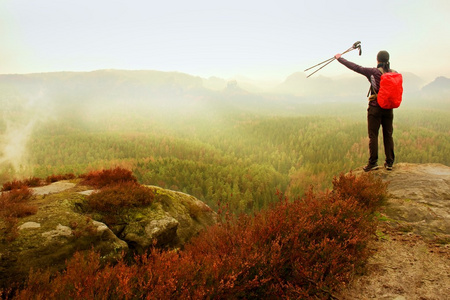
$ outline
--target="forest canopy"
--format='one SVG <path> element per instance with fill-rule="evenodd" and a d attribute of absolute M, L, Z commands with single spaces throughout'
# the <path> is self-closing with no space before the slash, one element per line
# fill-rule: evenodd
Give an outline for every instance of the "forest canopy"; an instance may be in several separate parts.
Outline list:
<path fill-rule="evenodd" d="M 0 122 L 1 141 L 0 184 L 18 177 L 35 176 L 44 178 L 53 174 L 82 173 L 119 166 L 131 170 L 141 184 L 155 185 L 191 194 L 215 208 L 219 202 L 226 203 L 235 211 L 251 211 L 266 207 L 275 200 L 277 191 L 285 192 L 289 197 L 300 197 L 312 186 L 319 190 L 328 188 L 334 175 L 363 166 L 368 160 L 368 142 L 366 124 L 366 103 L 363 96 L 356 100 L 351 96 L 341 95 L 311 98 L 280 93 L 250 93 L 239 87 L 237 83 L 229 85 L 220 91 L 207 89 L 200 79 L 181 74 L 168 74 L 160 78 L 157 73 L 122 73 L 110 72 L 81 74 L 63 73 L 24 76 L 21 80 L 0 78 L 0 86 L 3 117 Z M 394 134 L 396 162 L 450 164 L 450 106 L 447 98 L 427 98 L 417 92 L 416 99 L 407 94 L 401 107 L 394 112 Z M 384 155 L 380 146 L 379 163 L 383 163 Z"/>

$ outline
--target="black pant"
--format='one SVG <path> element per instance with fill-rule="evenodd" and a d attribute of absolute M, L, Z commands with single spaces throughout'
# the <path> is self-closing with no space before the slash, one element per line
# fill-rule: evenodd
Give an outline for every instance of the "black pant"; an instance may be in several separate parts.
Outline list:
<path fill-rule="evenodd" d="M 393 133 L 393 109 L 383 109 L 379 107 L 369 106 L 368 111 L 367 118 L 368 124 L 369 146 L 370 156 L 369 160 L 369 164 L 376 164 L 378 160 L 378 137 L 380 125 L 382 126 L 383 134 L 383 140 L 386 159 L 386 164 L 393 165 L 395 157 L 394 152 L 394 144 L 392 135 Z"/>

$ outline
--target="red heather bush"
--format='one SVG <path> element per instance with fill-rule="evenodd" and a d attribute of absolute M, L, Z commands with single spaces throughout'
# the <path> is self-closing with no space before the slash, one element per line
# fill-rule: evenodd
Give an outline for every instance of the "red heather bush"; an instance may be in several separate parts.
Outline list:
<path fill-rule="evenodd" d="M 19 189 L 24 186 L 26 186 L 22 181 L 18 180 L 13 180 L 9 182 L 5 182 L 2 187 L 2 191 L 9 191 L 15 189 Z"/>
<path fill-rule="evenodd" d="M 16 295 L 15 299 L 125 299 L 119 296 L 121 291 L 115 297 L 117 278 L 121 275 L 108 265 L 101 270 L 100 255 L 92 251 L 86 255 L 77 252 L 72 259 L 67 264 L 66 270 L 58 275 L 54 280 L 51 280 L 52 275 L 50 271 L 42 271 L 32 272 L 29 277 L 27 289 L 20 292 Z M 121 261 L 115 266 L 119 269 L 123 262 Z M 33 291 L 39 291 L 37 294 Z M 110 295 L 113 297 L 106 297 Z"/>
<path fill-rule="evenodd" d="M 28 203 L 32 196 L 32 191 L 25 186 L 20 189 L 14 189 L 8 192 L 3 192 L 0 196 L 1 205 L 0 206 L 1 210 L 0 211 L 2 216 L 10 216 L 18 218 L 33 214 L 36 212 L 34 206 L 32 206 Z"/>
<path fill-rule="evenodd" d="M 42 180 L 40 178 L 36 177 L 31 177 L 25 180 L 24 181 L 25 185 L 29 187 L 35 187 L 42 186 L 43 184 Z"/>
<path fill-rule="evenodd" d="M 73 173 L 68 173 L 64 175 L 52 175 L 48 176 L 45 180 L 43 180 L 37 177 L 31 177 L 27 179 L 22 180 L 14 180 L 3 184 L 2 191 L 9 191 L 15 189 L 19 189 L 23 187 L 23 186 L 30 187 L 36 187 L 62 180 L 75 179 L 76 177 Z"/>
<path fill-rule="evenodd" d="M 387 183 L 383 183 L 382 179 L 376 177 L 369 173 L 358 177 L 351 173 L 347 175 L 342 174 L 337 178 L 333 178 L 333 191 L 340 194 L 344 197 L 352 197 L 367 209 L 372 212 L 381 206 L 385 204 L 387 192 Z"/>
<path fill-rule="evenodd" d="M 79 176 L 85 179 L 80 183 L 92 186 L 96 188 L 100 188 L 109 185 L 124 182 L 137 182 L 136 178 L 131 171 L 123 168 L 117 167 L 118 168 L 98 171 L 92 171 L 87 174 Z"/>
<path fill-rule="evenodd" d="M 332 297 L 333 291 L 348 281 L 355 269 L 362 264 L 368 256 L 366 245 L 375 230 L 370 210 L 363 203 L 370 203 L 374 210 L 379 202 L 373 202 L 360 192 L 366 188 L 372 189 L 369 179 L 358 180 L 352 175 L 341 175 L 335 182 L 335 191 L 315 194 L 310 191 L 303 199 L 290 202 L 285 198 L 271 208 L 257 213 L 253 216 L 243 215 L 235 218 L 227 217 L 220 224 L 211 227 L 197 237 L 181 251 L 161 251 L 154 249 L 147 254 L 136 257 L 136 263 L 128 267 L 121 259 L 117 264 L 99 268 L 99 255 L 91 253 L 87 258 L 78 255 L 68 263 L 67 271 L 58 275 L 51 281 L 49 273 L 36 273 L 31 276 L 26 288 L 19 293 L 18 299 L 86 298 L 109 299 L 274 299 L 282 298 L 303 299 L 315 298 L 324 299 Z M 352 195 L 350 191 L 356 191 L 358 195 Z M 349 191 L 342 187 L 352 186 Z"/>
<path fill-rule="evenodd" d="M 60 175 L 51 175 L 47 177 L 45 181 L 49 184 L 55 182 L 63 180 L 67 180 L 74 179 L 77 177 L 72 173 L 66 173 L 68 174 Z"/>
<path fill-rule="evenodd" d="M 20 189 L 14 189 L 10 191 L 0 194 L 0 218 L 6 223 L 5 233 L 7 240 L 12 240 L 16 237 L 17 233 L 16 225 L 19 218 L 34 214 L 37 212 L 37 207 L 29 203 L 29 201 L 32 197 L 32 191 L 25 186 Z"/>
<path fill-rule="evenodd" d="M 41 186 L 42 182 L 40 178 L 35 177 L 31 177 L 22 181 L 20 180 L 13 180 L 9 182 L 4 183 L 2 187 L 2 191 L 9 191 L 15 189 L 20 189 L 25 186 L 26 187 L 34 187 Z"/>
<path fill-rule="evenodd" d="M 355 268 L 362 263 L 367 256 L 366 245 L 374 228 L 364 211 L 354 199 L 347 199 L 329 193 L 316 195 L 310 193 L 302 200 L 291 203 L 284 201 L 270 209 L 260 213 L 253 217 L 243 216 L 232 223 L 214 227 L 191 243 L 185 250 L 192 257 L 200 257 L 204 260 L 200 262 L 206 293 L 214 298 L 231 298 L 242 297 L 258 299 L 283 297 L 300 298 L 307 298 L 319 295 L 324 297 L 341 284 L 348 281 Z M 181 297 L 187 296 L 181 292 Z M 190 294 L 187 289 L 184 293 Z"/>
<path fill-rule="evenodd" d="M 154 195 L 151 189 L 134 182 L 125 182 L 117 184 L 105 186 L 98 191 L 87 197 L 89 207 L 93 210 L 111 214 L 118 214 L 121 209 L 126 208 L 150 205 L 154 199 Z"/>

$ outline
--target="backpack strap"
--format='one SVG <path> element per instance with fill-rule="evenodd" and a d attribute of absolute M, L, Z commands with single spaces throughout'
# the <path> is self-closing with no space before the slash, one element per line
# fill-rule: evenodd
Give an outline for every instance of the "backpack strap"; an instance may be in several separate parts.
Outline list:
<path fill-rule="evenodd" d="M 376 88 L 373 85 L 371 81 L 370 85 L 367 95 L 368 98 L 370 96 L 370 92 L 373 91 L 373 92 L 376 96 L 377 94 Z M 382 76 L 385 73 L 383 68 L 381 67 L 378 68 L 378 69 L 381 73 Z"/>

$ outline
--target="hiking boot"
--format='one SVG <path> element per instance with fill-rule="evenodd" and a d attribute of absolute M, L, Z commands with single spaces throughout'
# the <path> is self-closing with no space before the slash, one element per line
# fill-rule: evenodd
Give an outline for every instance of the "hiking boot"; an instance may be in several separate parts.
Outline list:
<path fill-rule="evenodd" d="M 364 171 L 367 172 L 374 170 L 377 170 L 378 169 L 378 165 L 376 164 L 369 164 L 371 163 L 368 164 L 364 167 L 363 168 Z"/>
<path fill-rule="evenodd" d="M 388 164 L 386 161 L 384 164 L 384 168 L 389 171 L 392 171 L 392 164 Z"/>

